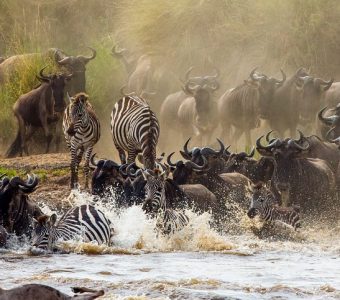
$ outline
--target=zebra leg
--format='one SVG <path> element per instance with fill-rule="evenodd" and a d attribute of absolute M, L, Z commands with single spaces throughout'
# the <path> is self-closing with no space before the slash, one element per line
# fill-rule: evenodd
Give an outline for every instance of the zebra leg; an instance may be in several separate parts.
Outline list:
<path fill-rule="evenodd" d="M 125 151 L 121 148 L 119 146 L 115 145 L 117 150 L 119 154 L 119 157 L 121 161 L 121 164 L 126 164 L 126 156 Z"/>
<path fill-rule="evenodd" d="M 89 162 L 92 152 L 93 148 L 91 145 L 90 147 L 86 149 L 85 154 L 84 172 L 85 174 L 85 189 L 88 189 L 89 175 Z"/>
<path fill-rule="evenodd" d="M 133 149 L 129 148 L 128 152 L 128 156 L 127 163 L 131 163 L 135 162 L 136 156 L 137 156 L 137 152 Z"/>
<path fill-rule="evenodd" d="M 81 161 L 82 156 L 84 151 L 83 148 L 75 148 L 71 146 L 71 189 L 73 189 L 77 188 L 78 182 L 78 173 L 79 165 Z"/>

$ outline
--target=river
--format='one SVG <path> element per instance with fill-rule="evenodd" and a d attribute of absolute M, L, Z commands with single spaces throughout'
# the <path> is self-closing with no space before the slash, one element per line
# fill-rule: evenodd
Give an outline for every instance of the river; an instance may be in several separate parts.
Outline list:
<path fill-rule="evenodd" d="M 157 236 L 154 230 L 154 221 L 147 219 L 141 208 L 136 206 L 117 212 L 105 203 L 96 203 L 98 207 L 105 212 L 113 222 L 115 229 L 114 246 L 108 247 L 74 241 L 61 244 L 62 248 L 71 254 L 54 254 L 34 255 L 27 243 L 11 240 L 10 248 L 0 251 L 0 280 L 2 289 L 28 283 L 41 283 L 50 285 L 70 294 L 70 286 L 83 286 L 106 290 L 102 299 L 271 299 L 340 299 L 340 223 L 329 225 L 313 223 L 304 224 L 301 230 L 294 232 L 289 228 L 278 226 L 273 234 L 274 238 L 258 238 L 249 228 L 260 225 L 258 221 L 250 221 L 245 215 L 238 221 L 239 231 L 220 234 L 209 227 L 210 214 L 197 215 L 189 211 L 190 223 L 188 227 L 171 237 Z M 75 205 L 88 202 L 92 199 L 84 194 L 74 192 L 69 198 Z M 51 213 L 50 209 L 45 206 L 44 213 Z"/>

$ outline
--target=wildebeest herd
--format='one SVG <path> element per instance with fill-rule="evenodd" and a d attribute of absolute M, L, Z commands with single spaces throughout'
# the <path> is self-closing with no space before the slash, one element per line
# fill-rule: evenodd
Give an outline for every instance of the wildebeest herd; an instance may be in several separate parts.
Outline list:
<path fill-rule="evenodd" d="M 17 137 L 6 153 L 8 157 L 28 154 L 28 141 L 32 136 L 36 127 L 43 127 L 46 139 L 46 153 L 50 150 L 51 141 L 54 137 L 59 151 L 60 137 L 62 130 L 70 153 L 71 189 L 79 188 L 78 177 L 79 166 L 84 156 L 85 190 L 89 188 L 90 170 L 92 169 L 91 191 L 95 202 L 99 197 L 114 202 L 118 208 L 140 205 L 148 216 L 156 219 L 156 229 L 159 234 L 172 235 L 191 223 L 185 209 L 190 209 L 198 213 L 211 212 L 213 226 L 219 231 L 234 217 L 234 207 L 244 210 L 251 219 L 257 215 L 266 222 L 280 221 L 296 229 L 301 226 L 300 215 L 324 218 L 338 215 L 340 183 L 340 104 L 337 98 L 339 86 L 331 80 L 327 81 L 313 76 L 304 68 L 300 68 L 288 79 L 283 70 L 281 79 L 270 77 L 253 69 L 243 83 L 232 89 L 228 89 L 216 102 L 215 93 L 221 86 L 218 69 L 208 75 L 192 77 L 193 68 L 189 68 L 184 77 L 182 90 L 168 95 L 157 110 L 147 102 L 152 59 L 147 55 L 142 56 L 133 63 L 128 61 L 125 55 L 127 50 L 114 47 L 112 55 L 122 58 L 129 75 L 127 84 L 130 94 L 123 93 L 122 98 L 112 105 L 111 122 L 100 121 L 85 89 L 85 65 L 96 56 L 96 51 L 91 48 L 92 56 L 69 56 L 59 49 L 50 49 L 48 53 L 65 72 L 45 75 L 45 67 L 36 75 L 41 84 L 18 99 L 13 108 L 19 127 Z M 25 181 L 18 177 L 9 178 L 4 173 L 0 182 L 0 241 L 4 246 L 7 234 L 25 235 L 29 237 L 33 246 L 54 251 L 58 239 L 69 240 L 80 234 L 87 241 L 110 244 L 114 225 L 95 205 L 82 205 L 67 211 L 58 221 L 56 215 L 46 216 L 28 196 L 37 187 L 38 179 L 34 174 Z M 118 153 L 120 162 L 96 158 L 92 148 L 100 140 L 101 126 L 110 127 L 114 145 Z M 240 136 L 244 133 L 247 146 L 252 146 L 251 131 L 260 125 L 261 120 L 266 120 L 272 130 L 257 138 L 254 147 L 246 152 L 231 152 L 225 143 L 230 143 L 235 149 Z M 176 139 L 182 141 L 183 148 L 179 152 L 183 159 L 174 160 L 175 152 L 157 155 L 162 150 L 169 152 L 171 131 L 176 132 Z M 0 65 L 0 81 L 10 80 L 11 62 L 22 59 L 16 56 L 5 59 Z M 315 128 L 319 135 L 305 136 L 298 128 L 308 131 Z M 288 130 L 290 138 L 282 138 Z M 299 138 L 293 138 L 298 131 Z"/>

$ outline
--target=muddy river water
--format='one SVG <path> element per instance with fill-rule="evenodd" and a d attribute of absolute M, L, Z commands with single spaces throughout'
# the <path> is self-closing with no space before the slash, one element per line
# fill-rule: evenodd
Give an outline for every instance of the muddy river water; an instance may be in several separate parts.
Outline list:
<path fill-rule="evenodd" d="M 109 206 L 98 202 L 98 207 L 105 212 L 113 222 L 115 229 L 114 246 L 108 247 L 74 241 L 60 245 L 70 254 L 55 254 L 33 255 L 27 244 L 13 240 L 9 248 L 0 252 L 0 282 L 2 288 L 8 288 L 27 283 L 41 283 L 50 285 L 70 294 L 70 286 L 84 286 L 106 290 L 102 299 L 340 299 L 340 223 L 329 226 L 322 224 L 315 224 L 303 227 L 301 231 L 293 234 L 290 229 L 282 227 L 278 230 L 289 237 L 272 239 L 272 238 L 261 239 L 254 235 L 249 228 L 258 225 L 250 222 L 246 216 L 239 221 L 240 232 L 220 234 L 210 228 L 209 224 L 210 214 L 196 215 L 189 211 L 190 225 L 181 232 L 171 237 L 158 236 L 154 231 L 154 221 L 147 219 L 140 207 L 136 206 L 117 213 Z M 75 205 L 91 201 L 89 197 L 78 193 L 70 196 Z M 46 206 L 43 211 L 50 213 L 50 209 Z"/>

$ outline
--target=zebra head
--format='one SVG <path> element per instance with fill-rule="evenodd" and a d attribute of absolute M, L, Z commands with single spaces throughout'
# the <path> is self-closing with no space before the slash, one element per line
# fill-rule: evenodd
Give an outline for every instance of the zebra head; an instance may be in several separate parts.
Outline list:
<path fill-rule="evenodd" d="M 147 170 L 142 172 L 143 176 L 146 181 L 145 188 L 145 199 L 143 203 L 143 210 L 148 213 L 154 215 L 160 211 L 160 210 L 165 211 L 166 209 L 165 181 L 168 175 L 167 171 L 164 170 L 163 172 L 158 169 L 152 170 Z"/>
<path fill-rule="evenodd" d="M 50 249 L 55 239 L 55 237 L 53 237 L 54 233 L 55 224 L 57 219 L 57 215 L 53 213 L 50 217 L 46 215 L 41 216 L 37 219 L 34 219 L 33 231 L 32 236 L 32 245 L 39 248 L 46 249 Z"/>
<path fill-rule="evenodd" d="M 275 203 L 275 198 L 273 193 L 260 182 L 255 185 L 250 185 L 249 190 L 252 194 L 250 207 L 247 213 L 247 214 L 249 218 L 253 218 L 257 215 L 261 216 L 259 217 L 264 217 L 267 209 Z"/>
<path fill-rule="evenodd" d="M 88 101 L 88 95 L 84 93 L 79 93 L 73 97 L 70 98 L 70 110 L 71 114 L 72 122 L 76 128 L 77 123 L 78 125 L 85 125 L 88 123 L 89 119 L 88 108 L 92 108 Z"/>

